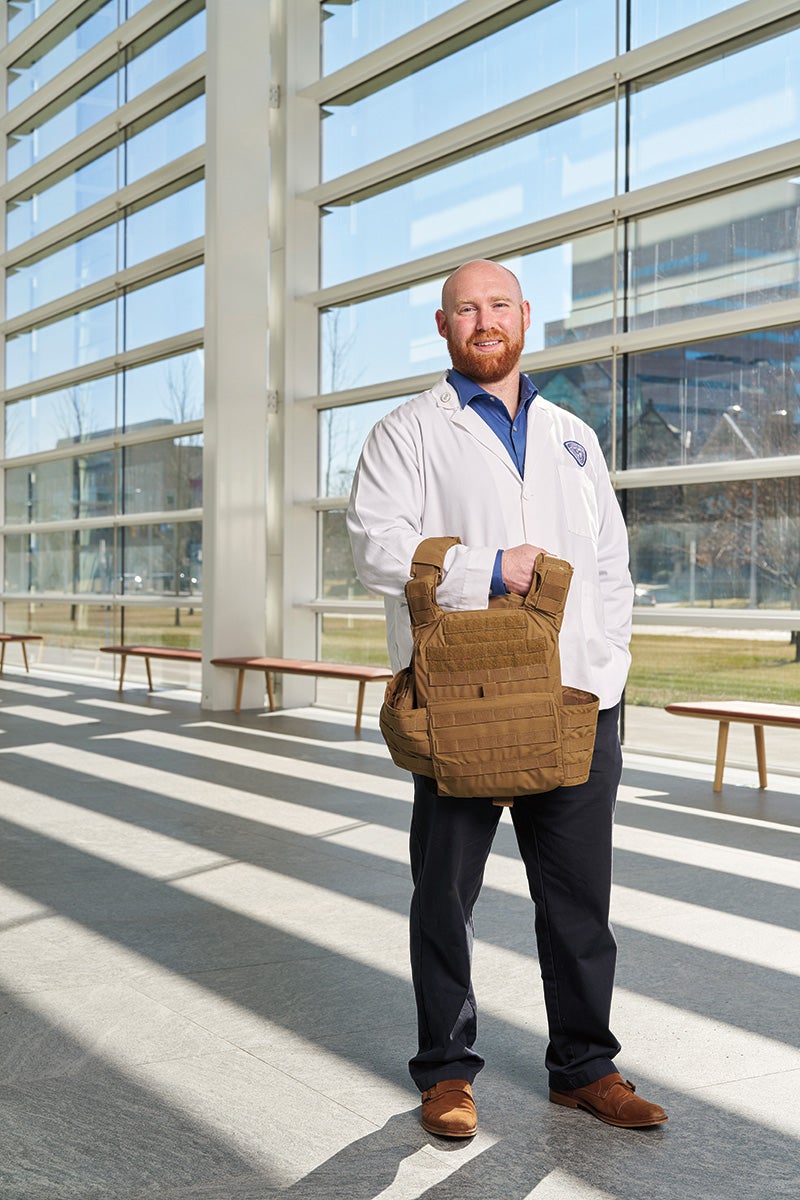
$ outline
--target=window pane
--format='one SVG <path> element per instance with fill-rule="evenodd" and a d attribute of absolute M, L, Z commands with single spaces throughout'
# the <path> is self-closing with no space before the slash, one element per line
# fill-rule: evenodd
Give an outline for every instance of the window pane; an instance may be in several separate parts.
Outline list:
<path fill-rule="evenodd" d="M 124 642 L 201 650 L 201 612 L 200 608 L 149 606 L 138 606 L 130 605 L 123 609 Z M 151 668 L 155 680 L 163 683 L 176 681 L 183 684 L 192 683 L 199 688 L 200 664 L 178 663 L 152 661 Z M 136 677 L 136 660 L 128 660 L 126 668 L 126 679 Z M 146 679 L 142 666 L 139 676 L 142 680 Z M 112 644 L 109 637 L 106 644 Z"/>
<path fill-rule="evenodd" d="M 160 512 L 202 507 L 202 437 L 197 435 L 187 438 L 161 441 L 125 447 L 122 452 L 123 469 L 122 486 L 122 511 L 126 513 Z"/>
<path fill-rule="evenodd" d="M 111 594 L 113 585 L 114 563 L 114 537 L 112 529 L 82 529 L 76 530 L 6 536 L 5 540 L 6 590 L 16 592 L 62 592 Z"/>
<path fill-rule="evenodd" d="M 321 615 L 320 626 L 320 649 L 319 656 L 321 661 L 354 663 L 366 665 L 389 666 L 386 635 L 385 620 L 383 614 L 366 614 L 362 616 L 348 616 L 326 613 Z M 318 702 L 335 707 L 342 707 L 352 711 L 354 697 L 347 694 L 339 681 L 326 681 L 320 680 L 318 684 Z M 383 696 L 379 689 L 367 691 L 364 711 L 377 713 Z"/>
<path fill-rule="evenodd" d="M 405 0 L 401 5 L 395 0 L 354 0 L 344 7 L 335 0 L 321 4 L 323 68 L 325 75 L 332 72 L 456 6 L 462 0 Z"/>
<path fill-rule="evenodd" d="M 55 0 L 8 0 L 7 6 L 8 40 L 12 40 L 16 37 L 55 2 Z"/>
<path fill-rule="evenodd" d="M 616 41 L 615 0 L 560 0 L 528 15 L 507 18 L 512 23 L 388 86 L 352 101 L 345 97 L 326 106 L 322 129 L 324 179 L 340 175 L 539 90 L 614 55 Z"/>
<path fill-rule="evenodd" d="M 117 347 L 116 332 L 116 301 L 112 300 L 9 338 L 6 343 L 6 387 L 13 388 L 114 354 Z"/>
<path fill-rule="evenodd" d="M 114 455 L 111 450 L 101 453 L 42 463 L 27 467 L 16 468 L 6 472 L 6 484 L 7 520 L 32 522 L 69 520 L 74 518 L 103 517 L 114 515 Z"/>
<path fill-rule="evenodd" d="M 7 210 L 7 234 L 9 249 L 16 246 L 111 194 L 123 183 L 137 180 L 204 143 L 204 96 L 198 96 L 157 120 L 150 116 L 128 131 L 128 139 L 120 150 L 105 143 L 100 153 L 78 165 L 70 164 L 58 178 L 51 177 L 41 182 L 31 194 L 24 194 L 10 201 Z"/>
<path fill-rule="evenodd" d="M 201 327 L 203 323 L 204 298 L 203 291 L 203 267 L 199 266 L 127 293 L 125 300 L 125 350 L 131 349 Z"/>
<path fill-rule="evenodd" d="M 662 707 L 673 701 L 707 699 L 736 699 L 800 704 L 800 678 L 789 633 L 766 631 L 723 634 L 719 631 L 695 627 L 689 634 L 635 628 L 631 646 L 632 664 L 625 691 L 626 705 L 626 713 L 626 746 L 650 749 L 655 744 L 664 744 L 663 731 L 654 742 L 647 716 L 640 706 Z M 687 757 L 694 752 L 708 756 L 713 744 L 710 725 L 704 721 L 697 724 L 707 727 L 693 750 L 685 741 L 684 721 L 677 721 L 673 734 L 678 753 Z M 796 750 L 790 741 L 784 748 L 770 741 L 770 768 L 796 772 Z M 742 747 L 746 744 L 748 756 L 752 756 L 752 733 L 740 725 Z M 736 724 L 728 744 L 728 757 L 736 753 Z M 669 720 L 662 711 L 657 715 L 660 721 Z"/>
<path fill-rule="evenodd" d="M 45 641 L 38 644 L 40 660 L 52 666 L 67 665 L 71 671 L 83 669 L 97 675 L 97 646 L 103 644 L 116 644 L 122 641 L 119 631 L 118 615 L 106 605 L 71 604 L 26 599 L 25 601 L 5 602 L 6 628 L 11 632 L 32 632 L 43 636 Z M 74 648 L 83 649 L 84 655 L 65 654 L 64 651 Z M 110 657 L 105 666 L 109 674 L 112 665 Z"/>
<path fill-rule="evenodd" d="M 321 391 L 332 392 L 389 379 L 444 370 L 450 365 L 446 345 L 435 327 L 434 312 L 440 307 L 442 278 L 387 295 L 321 313 Z M 613 237 L 610 229 L 527 255 L 501 261 L 519 277 L 524 296 L 531 301 L 531 325 L 526 338 L 526 352 L 609 332 L 612 323 Z"/>
<path fill-rule="evenodd" d="M 146 426 L 181 423 L 201 419 L 203 414 L 203 351 L 198 349 L 187 354 L 166 359 L 127 370 L 124 377 L 125 394 L 124 417 L 124 430 L 128 432 Z"/>
<path fill-rule="evenodd" d="M 117 229 L 115 224 L 110 224 L 33 262 L 9 269 L 6 278 L 7 316 L 13 317 L 42 305 L 114 273 L 117 268 Z"/>
<path fill-rule="evenodd" d="M 614 106 L 607 105 L 546 128 L 367 199 L 329 209 L 322 221 L 323 287 L 407 261 L 613 195 L 614 187 Z"/>
<path fill-rule="evenodd" d="M 59 448 L 70 443 L 111 436 L 115 427 L 115 408 L 116 382 L 114 376 L 107 376 L 64 389 L 5 405 L 6 457 L 15 457 Z"/>
<path fill-rule="evenodd" d="M 631 149 L 630 188 L 638 188 L 800 137 L 800 29 L 784 35 L 730 55 L 688 73 L 632 94 L 630 106 Z"/>
<path fill-rule="evenodd" d="M 632 575 L 641 592 L 648 590 L 657 605 L 737 608 L 758 607 L 772 609 L 800 607 L 800 477 L 631 490 L 626 496 L 626 512 L 631 544 Z"/>
<path fill-rule="evenodd" d="M 612 437 L 612 397 L 613 387 L 612 364 L 609 359 L 593 363 L 586 363 L 574 366 L 531 371 L 530 375 L 543 397 L 581 418 L 595 431 L 606 458 L 610 460 Z M 622 391 L 618 383 L 617 394 L 617 418 L 621 429 L 621 413 Z"/>
<path fill-rule="evenodd" d="M 800 453 L 800 327 L 793 326 L 683 347 L 677 346 L 629 358 L 629 422 L 627 464 L 633 467 L 764 458 Z"/>
<path fill-rule="evenodd" d="M 327 599 L 347 600 L 367 598 L 368 593 L 358 579 L 355 571 L 345 519 L 345 511 L 332 511 L 320 513 L 320 534 L 322 550 L 322 596 Z"/>
<path fill-rule="evenodd" d="M 198 522 L 151 525 L 144 524 L 122 528 L 124 590 L 151 594 L 183 596 L 196 595 L 202 591 L 202 524 Z"/>
<path fill-rule="evenodd" d="M 86 86 L 84 91 L 64 107 L 37 124 L 26 123 L 22 130 L 15 131 L 9 135 L 7 145 L 8 178 L 11 179 L 82 133 L 118 107 L 118 83 L 116 71 L 111 67 L 106 68 L 107 73 L 105 77 Z"/>
<path fill-rule="evenodd" d="M 403 402 L 407 397 L 395 398 L 323 410 L 319 414 L 320 477 L 319 490 L 321 496 L 348 496 L 356 466 L 365 438 L 373 426 L 380 418 Z"/>
<path fill-rule="evenodd" d="M 17 246 L 117 190 L 118 157 L 116 148 L 109 148 L 105 149 L 95 157 L 73 168 L 65 175 L 55 180 L 45 180 L 29 195 L 24 195 L 10 201 L 7 208 L 7 235 L 9 249 Z"/>
<path fill-rule="evenodd" d="M 125 265 L 130 266 L 162 253 L 178 245 L 203 236 L 205 221 L 204 201 L 205 195 L 204 184 L 201 180 L 154 203 L 129 213 L 125 222 Z"/>
<path fill-rule="evenodd" d="M 90 0 L 57 26 L 51 35 L 34 45 L 28 53 L 15 61 L 8 71 L 8 108 L 13 108 L 74 62 L 91 47 L 117 27 L 117 0 L 110 0 L 101 6 L 94 0 Z M 9 5 L 9 37 L 14 36 L 34 19 L 33 8 L 37 17 L 54 1 L 40 0 L 36 3 L 26 4 L 15 20 L 14 8 L 20 8 L 18 1 Z"/>
<path fill-rule="evenodd" d="M 126 182 L 131 183 L 203 144 L 205 137 L 205 96 L 198 96 L 159 121 L 133 133 L 126 143 Z"/>
<path fill-rule="evenodd" d="M 158 41 L 140 50 L 135 43 L 129 50 L 129 60 L 125 70 L 125 98 L 128 102 L 205 51 L 206 43 L 205 11 L 201 11 L 165 35 L 159 37 Z M 154 34 L 150 33 L 146 36 L 151 39 Z"/>
<path fill-rule="evenodd" d="M 667 35 L 696 22 L 724 11 L 731 7 L 732 0 L 631 0 L 630 9 L 631 37 L 631 48 L 636 48 L 647 42 Z"/>
<path fill-rule="evenodd" d="M 797 297 L 800 283 L 800 185 L 796 179 L 785 179 L 764 184 L 630 223 L 630 286 L 629 307 L 630 327 L 637 329 L 722 311 L 769 303 Z"/>

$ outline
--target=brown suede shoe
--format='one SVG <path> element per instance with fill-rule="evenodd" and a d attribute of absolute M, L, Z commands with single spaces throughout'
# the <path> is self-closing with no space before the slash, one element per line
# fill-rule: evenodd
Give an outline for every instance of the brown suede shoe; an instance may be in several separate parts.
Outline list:
<path fill-rule="evenodd" d="M 438 1083 L 422 1093 L 422 1109 L 421 1124 L 426 1131 L 441 1137 L 452 1138 L 471 1138 L 477 1131 L 477 1114 L 470 1083 L 459 1079 L 448 1079 Z"/>
<path fill-rule="evenodd" d="M 668 1120 L 667 1114 L 660 1106 L 649 1102 L 636 1095 L 634 1085 L 623 1079 L 619 1073 L 613 1072 L 589 1085 L 564 1092 L 549 1091 L 550 1102 L 568 1107 L 583 1109 L 606 1123 L 625 1128 L 637 1128 L 658 1125 Z"/>

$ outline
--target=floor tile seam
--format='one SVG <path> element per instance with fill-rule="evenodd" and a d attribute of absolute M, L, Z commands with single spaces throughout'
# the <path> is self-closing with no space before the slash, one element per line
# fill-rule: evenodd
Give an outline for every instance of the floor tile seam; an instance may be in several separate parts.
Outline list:
<path fill-rule="evenodd" d="M 324 1091 L 309 1084 L 307 1080 L 298 1077 L 290 1071 L 262 1059 L 246 1048 L 240 1048 L 245 1054 L 263 1067 L 267 1067 L 288 1079 L 305 1090 L 347 1112 L 368 1124 L 376 1132 L 383 1127 L 361 1112 Z"/>
<path fill-rule="evenodd" d="M 693 1095 L 742 1083 L 759 1083 L 773 1079 L 778 1080 L 795 1077 L 800 1081 L 800 1068 L 788 1068 L 747 1075 L 735 1076 L 730 1078 L 713 1082 L 706 1082 L 693 1087 L 689 1086 L 681 1088 L 681 1094 Z"/>

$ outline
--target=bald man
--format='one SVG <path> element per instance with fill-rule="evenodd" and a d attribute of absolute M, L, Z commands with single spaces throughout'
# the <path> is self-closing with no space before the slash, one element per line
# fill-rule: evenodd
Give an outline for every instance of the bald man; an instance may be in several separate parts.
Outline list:
<path fill-rule="evenodd" d="M 609 1025 L 617 946 L 609 923 L 613 810 L 622 767 L 617 717 L 628 668 L 633 596 L 625 526 L 596 436 L 584 422 L 545 400 L 519 366 L 531 309 L 514 274 L 497 263 L 481 259 L 461 265 L 445 282 L 435 325 L 448 346 L 452 367 L 427 391 L 391 412 L 371 430 L 355 475 L 347 518 L 356 569 L 365 587 L 384 595 L 390 660 L 396 672 L 409 664 L 413 644 L 404 592 L 415 548 L 426 537 L 455 536 L 462 541 L 448 551 L 437 599 L 444 610 L 486 609 L 491 596 L 529 592 L 535 559 L 543 549 L 571 563 L 574 571 L 560 635 L 562 683 L 600 696 L 600 714 L 588 783 L 516 799 L 510 813 L 530 889 L 548 1025 L 546 1056 L 550 1101 L 627 1129 L 658 1125 L 668 1119 L 662 1107 L 644 1100 L 613 1066 L 620 1047 Z M 468 1139 L 478 1130 L 472 1084 L 485 1062 L 476 1049 L 477 1007 L 471 976 L 473 911 L 501 810 L 490 798 L 456 799 L 438 794 L 434 779 L 415 774 L 410 840 L 413 893 L 411 905 L 411 963 L 418 1018 L 418 1046 L 408 1068 L 422 1095 L 421 1125 L 436 1136 Z"/>

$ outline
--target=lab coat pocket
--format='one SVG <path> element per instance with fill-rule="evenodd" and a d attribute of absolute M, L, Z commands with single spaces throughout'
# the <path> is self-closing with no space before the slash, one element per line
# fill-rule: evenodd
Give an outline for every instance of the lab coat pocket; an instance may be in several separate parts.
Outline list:
<path fill-rule="evenodd" d="M 567 526 L 571 533 L 590 538 L 596 543 L 599 531 L 599 520 L 596 495 L 590 479 L 585 473 L 585 469 L 575 465 L 563 464 L 558 467 L 562 501 Z"/>

